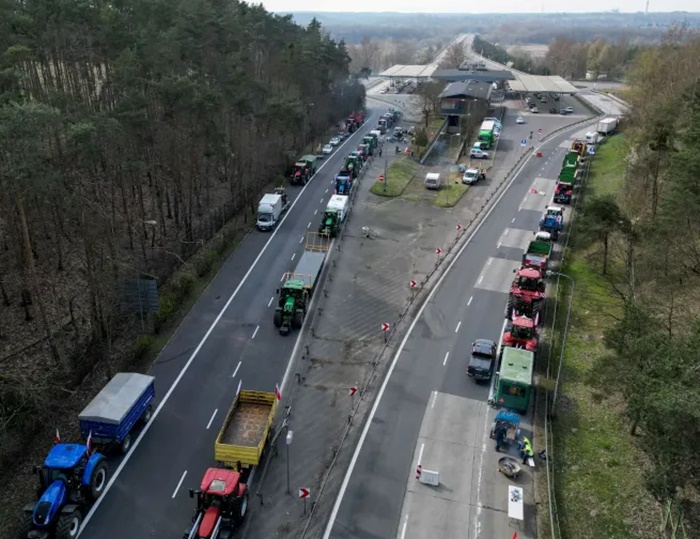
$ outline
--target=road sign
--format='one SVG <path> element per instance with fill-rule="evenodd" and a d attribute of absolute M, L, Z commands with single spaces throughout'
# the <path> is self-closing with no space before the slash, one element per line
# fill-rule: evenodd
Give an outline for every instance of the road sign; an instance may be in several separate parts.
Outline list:
<path fill-rule="evenodd" d="M 411 280 L 410 283 L 410 288 L 415 288 L 417 286 L 417 282 L 415 280 Z"/>
<path fill-rule="evenodd" d="M 442 253 L 442 249 L 438 248 L 436 250 L 436 254 L 439 255 Z"/>
<path fill-rule="evenodd" d="M 542 128 L 538 128 L 538 134 L 541 134 L 542 132 Z"/>
<path fill-rule="evenodd" d="M 590 146 L 588 149 L 588 154 L 591 155 L 595 155 L 595 146 Z"/>
<path fill-rule="evenodd" d="M 520 143 L 521 145 L 521 146 L 525 147 L 527 145 L 527 141 L 526 139 L 522 139 Z"/>
<path fill-rule="evenodd" d="M 379 182 L 384 182 L 385 177 L 384 176 L 383 174 L 379 176 Z"/>
<path fill-rule="evenodd" d="M 439 486 L 439 472 L 420 468 L 420 473 L 418 477 L 418 481 L 423 484 L 434 486 Z"/>
<path fill-rule="evenodd" d="M 310 495 L 310 490 L 306 488 L 299 488 L 298 495 L 299 498 L 302 499 L 308 498 Z"/>
<path fill-rule="evenodd" d="M 382 323 L 382 330 L 383 332 L 387 332 L 390 328 L 390 324 L 386 323 Z"/>
<path fill-rule="evenodd" d="M 353 387 L 349 388 L 349 394 L 350 396 L 354 396 L 358 390 L 358 388 L 356 387 Z"/>
<path fill-rule="evenodd" d="M 457 231 L 462 230 L 463 227 L 459 224 L 458 225 L 457 223 L 456 228 Z"/>

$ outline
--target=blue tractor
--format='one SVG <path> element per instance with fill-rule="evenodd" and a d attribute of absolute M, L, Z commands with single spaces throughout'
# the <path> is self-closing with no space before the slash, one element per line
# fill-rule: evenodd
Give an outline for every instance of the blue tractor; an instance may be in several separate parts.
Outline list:
<path fill-rule="evenodd" d="M 48 454 L 42 466 L 36 466 L 33 471 L 39 475 L 38 501 L 24 507 L 22 539 L 75 539 L 79 533 L 83 517 L 83 511 L 102 495 L 107 485 L 108 474 L 105 456 L 98 453 L 90 453 L 86 445 L 79 444 L 57 443 Z"/>
<path fill-rule="evenodd" d="M 559 206 L 551 205 L 547 207 L 545 212 L 539 223 L 539 230 L 550 233 L 552 241 L 556 241 L 560 232 L 562 231 L 564 224 L 564 209 Z"/>

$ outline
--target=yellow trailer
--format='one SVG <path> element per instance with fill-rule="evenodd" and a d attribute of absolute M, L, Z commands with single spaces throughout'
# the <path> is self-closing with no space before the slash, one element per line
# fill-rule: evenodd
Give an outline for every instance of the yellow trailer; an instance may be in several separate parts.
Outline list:
<path fill-rule="evenodd" d="M 215 460 L 230 468 L 236 468 L 239 462 L 243 468 L 258 466 L 263 451 L 268 441 L 270 430 L 277 408 L 277 401 L 275 393 L 241 390 L 234 400 L 220 431 L 215 444 Z"/>

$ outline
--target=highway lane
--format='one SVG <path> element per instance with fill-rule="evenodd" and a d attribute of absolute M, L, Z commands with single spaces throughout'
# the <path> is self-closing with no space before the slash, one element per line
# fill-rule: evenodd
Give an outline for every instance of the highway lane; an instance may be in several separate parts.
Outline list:
<path fill-rule="evenodd" d="M 291 270 L 303 251 L 306 231 L 317 229 L 321 214 L 332 192 L 331 179 L 340 170 L 342 159 L 355 148 L 361 135 L 373 128 L 377 114 L 376 109 L 360 130 L 323 162 L 315 178 L 303 189 L 298 187 L 287 190 L 296 202 L 274 236 L 256 231 L 249 235 L 202 296 L 149 371 L 156 376 L 159 408 L 147 430 L 126 459 L 117 466 L 116 459 L 109 462 L 115 477 L 109 489 L 87 518 L 81 536 L 87 538 L 132 539 L 178 536 L 188 521 L 194 506 L 187 496 L 187 488 L 198 487 L 203 471 L 213 463 L 214 441 L 231 403 L 238 383 L 242 380 L 244 388 L 273 391 L 276 383 L 281 383 L 299 332 L 281 338 L 272 322 L 275 292 L 284 272 Z"/>
<path fill-rule="evenodd" d="M 483 403 L 487 399 L 488 385 L 475 383 L 466 376 L 466 363 L 471 342 L 477 338 L 488 338 L 498 341 L 503 326 L 505 306 L 513 269 L 517 268 L 522 251 L 510 246 L 524 240 L 527 233 L 536 229 L 541 212 L 529 208 L 543 208 L 549 200 L 565 149 L 558 146 L 569 135 L 563 135 L 543 144 L 542 150 L 550 159 L 533 157 L 527 162 L 474 235 L 419 316 L 399 352 L 397 360 L 360 449 L 354 466 L 336 503 L 337 514 L 323 537 L 337 539 L 385 538 L 403 535 L 404 522 L 401 518 L 407 484 L 414 474 L 416 444 L 424 414 L 434 403 L 436 392 L 468 398 Z M 483 519 L 482 537 L 501 537 L 502 530 L 495 532 L 492 518 L 476 511 L 470 514 L 469 537 L 475 537 L 474 519 Z M 418 525 L 405 514 L 406 537 L 425 537 L 426 530 L 415 530 Z M 480 501 L 481 489 L 475 486 L 471 503 L 480 507 L 493 500 Z M 545 195 L 529 193 L 533 185 Z M 513 241 L 507 239 L 509 235 L 519 238 Z M 495 474 L 491 468 L 482 473 Z"/>

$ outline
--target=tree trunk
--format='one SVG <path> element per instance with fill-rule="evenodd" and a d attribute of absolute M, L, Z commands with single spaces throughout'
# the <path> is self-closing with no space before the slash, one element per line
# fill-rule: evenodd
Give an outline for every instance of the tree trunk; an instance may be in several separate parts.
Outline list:
<path fill-rule="evenodd" d="M 609 244 L 609 235 L 607 232 L 604 236 L 603 243 L 604 248 L 603 257 L 603 262 L 602 275 L 606 275 L 607 273 L 608 252 Z"/>
<path fill-rule="evenodd" d="M 30 282 L 36 299 L 41 320 L 43 326 L 53 359 L 56 365 L 60 365 L 61 361 L 60 356 L 54 342 L 51 330 L 46 313 L 45 305 L 40 291 L 32 250 L 23 200 L 21 196 L 17 198 L 17 205 L 22 231 L 24 255 Z"/>

